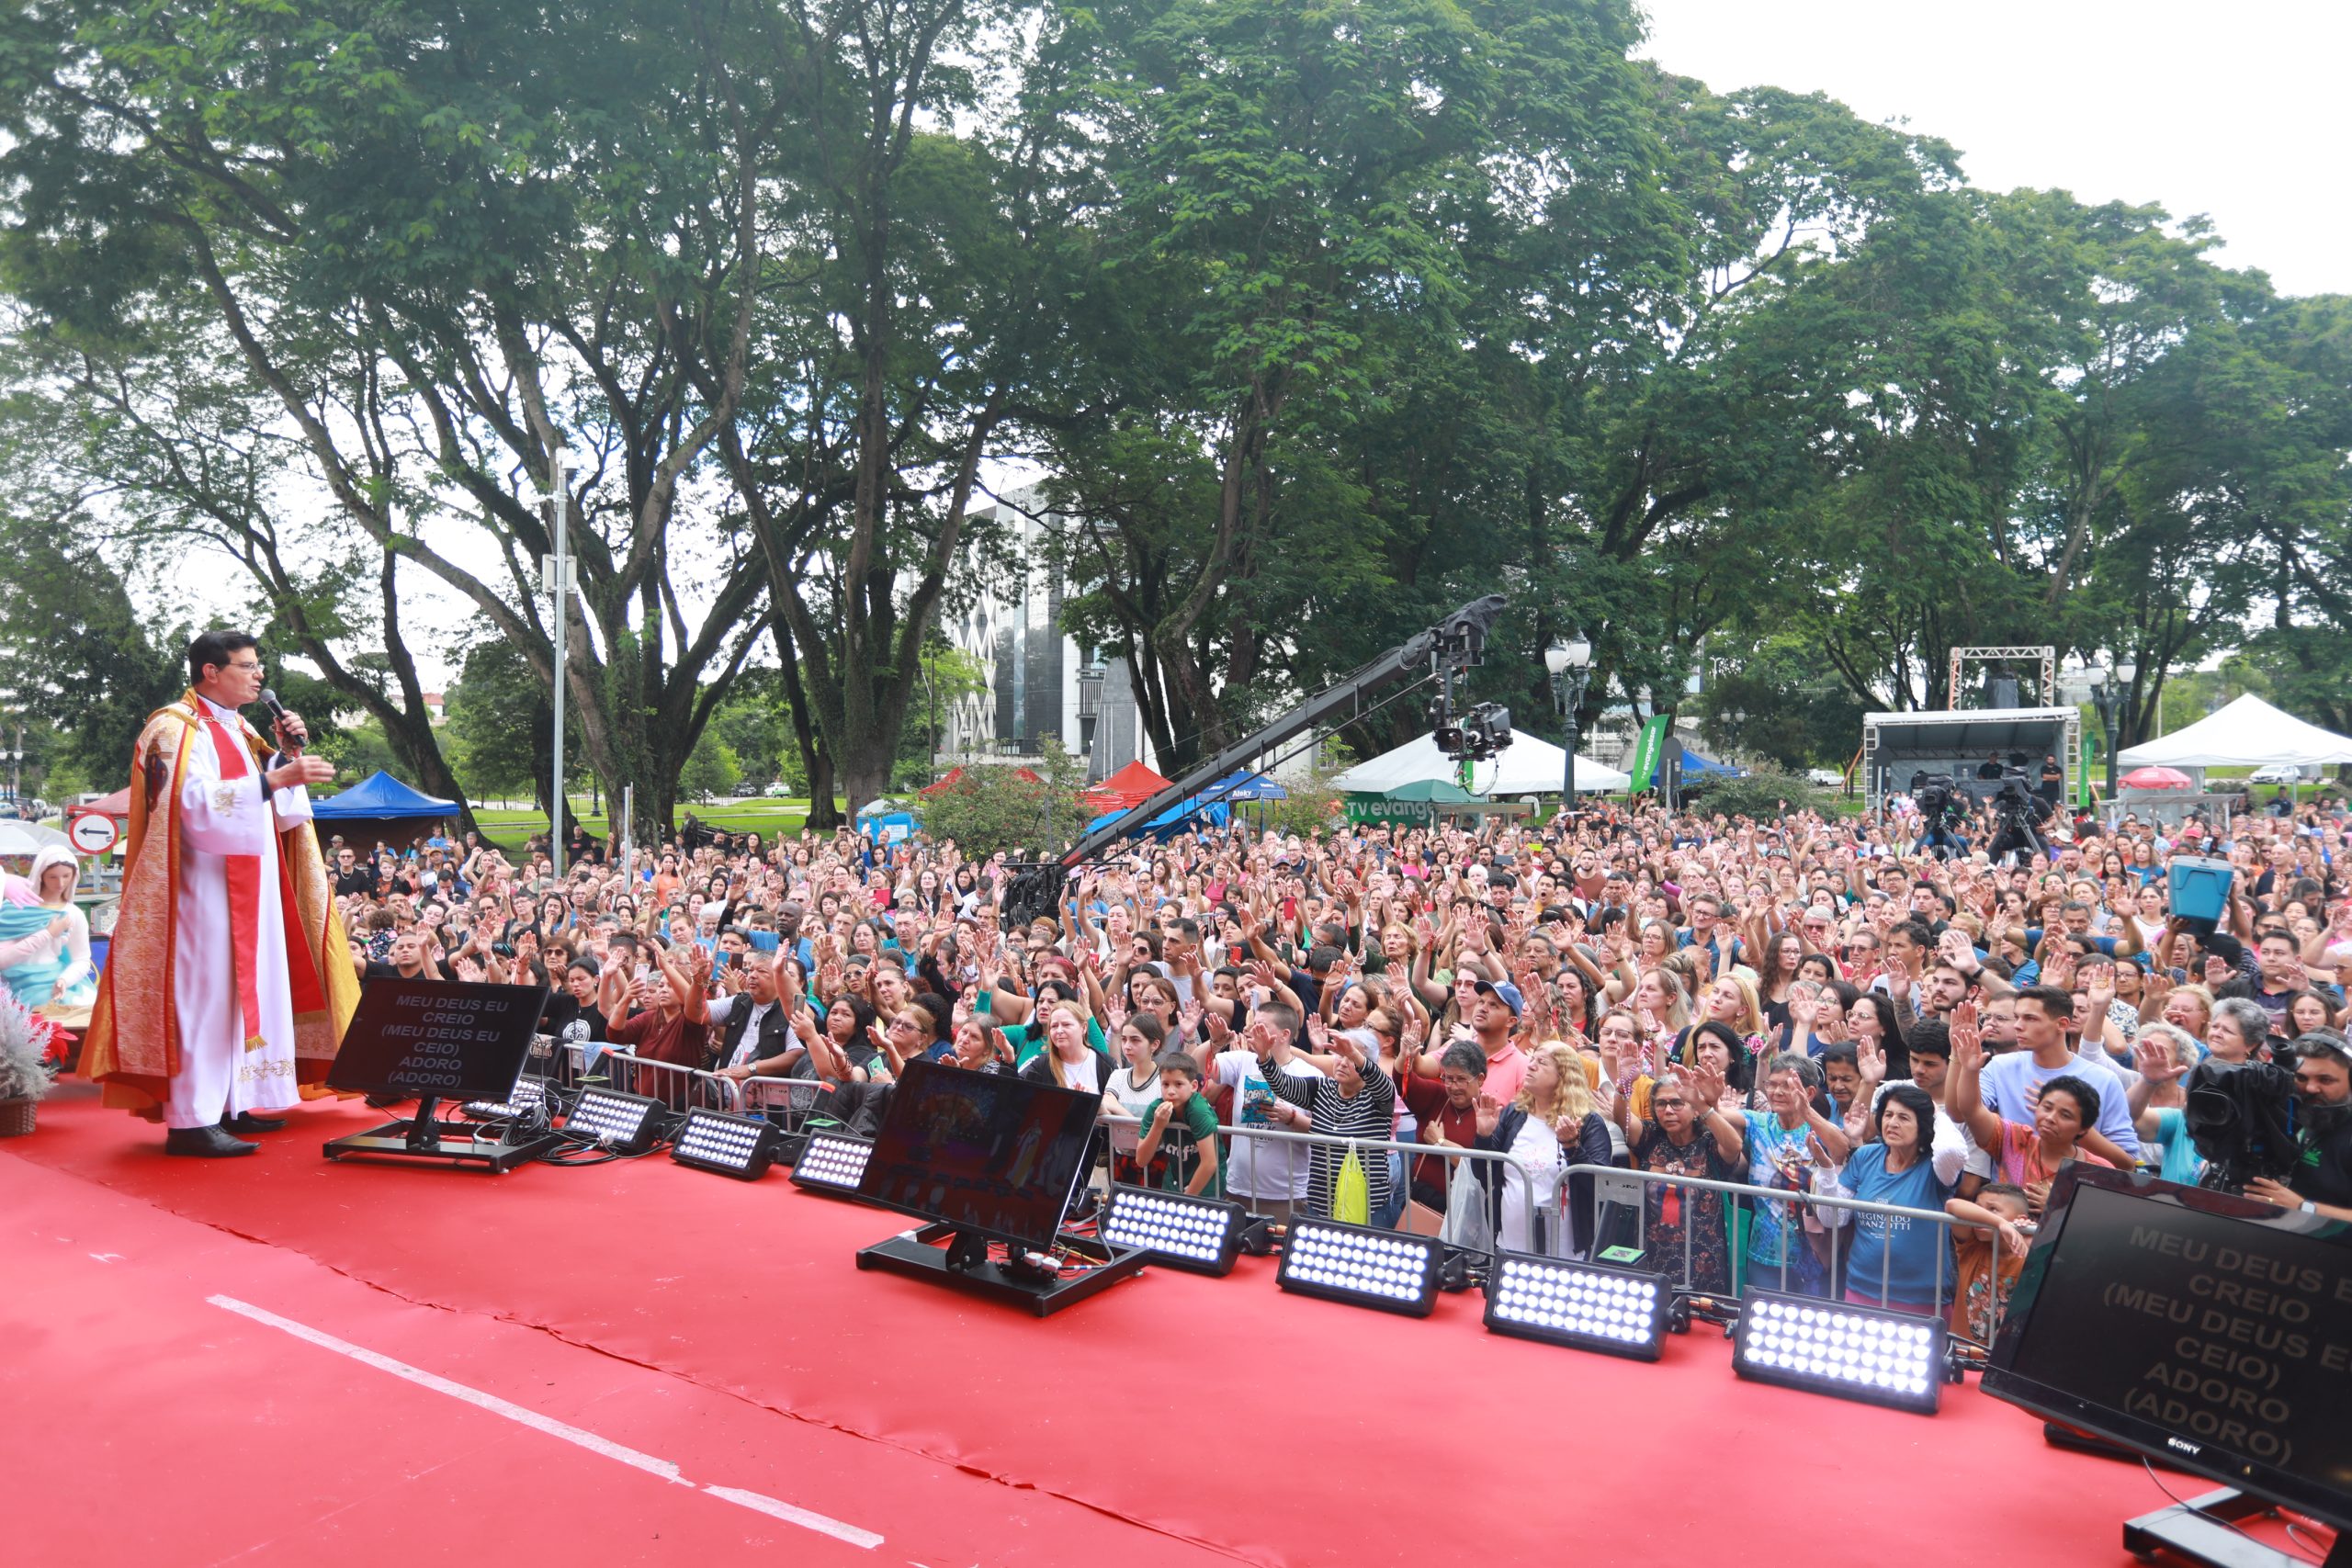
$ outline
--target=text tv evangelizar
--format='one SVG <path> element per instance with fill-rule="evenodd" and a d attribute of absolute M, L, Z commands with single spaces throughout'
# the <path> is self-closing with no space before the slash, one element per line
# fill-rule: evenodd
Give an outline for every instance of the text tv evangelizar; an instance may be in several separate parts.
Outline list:
<path fill-rule="evenodd" d="M 1983 1382 L 1985 1391 L 2051 1418 L 2107 1437 L 2345 1529 L 2352 1526 L 2352 1227 L 2237 1197 L 2074 1163 L 2061 1174 Z"/>

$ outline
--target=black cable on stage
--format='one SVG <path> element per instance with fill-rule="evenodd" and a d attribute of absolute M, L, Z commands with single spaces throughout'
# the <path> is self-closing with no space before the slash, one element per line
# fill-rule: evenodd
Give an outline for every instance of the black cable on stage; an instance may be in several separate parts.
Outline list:
<path fill-rule="evenodd" d="M 2146 1457 L 2143 1456 L 2143 1468 L 2152 1482 L 2171 1502 L 2203 1521 L 2222 1526 L 2251 1542 L 2270 1551 L 2278 1550 L 2232 1521 L 2204 1511 L 2172 1492 L 2160 1478 Z M 2295 1523 L 2280 1515 L 2291 1542 L 2296 1537 Z M 2323 1560 L 2318 1557 L 2309 1557 L 2304 1560 L 2316 1563 Z M 2270 1513 L 2278 1514 L 2278 1510 L 2271 1509 Z"/>

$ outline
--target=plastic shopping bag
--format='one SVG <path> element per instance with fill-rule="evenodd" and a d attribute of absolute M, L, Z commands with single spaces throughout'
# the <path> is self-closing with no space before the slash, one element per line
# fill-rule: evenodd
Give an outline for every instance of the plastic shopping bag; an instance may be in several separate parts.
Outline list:
<path fill-rule="evenodd" d="M 1468 1159 L 1454 1159 L 1449 1182 L 1447 1208 L 1441 1238 L 1451 1247 L 1472 1251 L 1490 1251 L 1493 1246 L 1493 1234 L 1485 1185 L 1478 1179 Z"/>
<path fill-rule="evenodd" d="M 1336 1180 L 1332 1201 L 1332 1218 L 1341 1223 L 1367 1225 L 1370 1220 L 1369 1187 L 1365 1170 L 1356 1147 L 1351 1143 Z"/>

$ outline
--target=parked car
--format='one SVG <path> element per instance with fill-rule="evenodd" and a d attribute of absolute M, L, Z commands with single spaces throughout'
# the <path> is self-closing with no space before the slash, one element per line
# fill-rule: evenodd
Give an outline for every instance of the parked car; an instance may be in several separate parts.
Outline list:
<path fill-rule="evenodd" d="M 2290 785 L 2298 784 L 2317 782 L 2322 771 L 2318 766 L 2304 767 L 2292 764 L 2273 764 L 2257 770 L 2250 775 L 2250 782 L 2258 784 Z"/>
<path fill-rule="evenodd" d="M 1824 787 L 1838 787 L 1844 783 L 1844 775 L 1838 769 L 1816 767 L 1807 771 L 1806 777 L 1810 784 Z"/>

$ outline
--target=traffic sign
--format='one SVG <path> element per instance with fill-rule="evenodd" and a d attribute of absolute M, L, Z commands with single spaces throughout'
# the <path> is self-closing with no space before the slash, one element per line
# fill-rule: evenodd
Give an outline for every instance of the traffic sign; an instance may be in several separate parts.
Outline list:
<path fill-rule="evenodd" d="M 67 826 L 67 834 L 77 852 L 86 856 L 105 855 L 114 849 L 120 836 L 119 829 L 115 819 L 102 813 L 84 812 L 71 817 Z"/>

